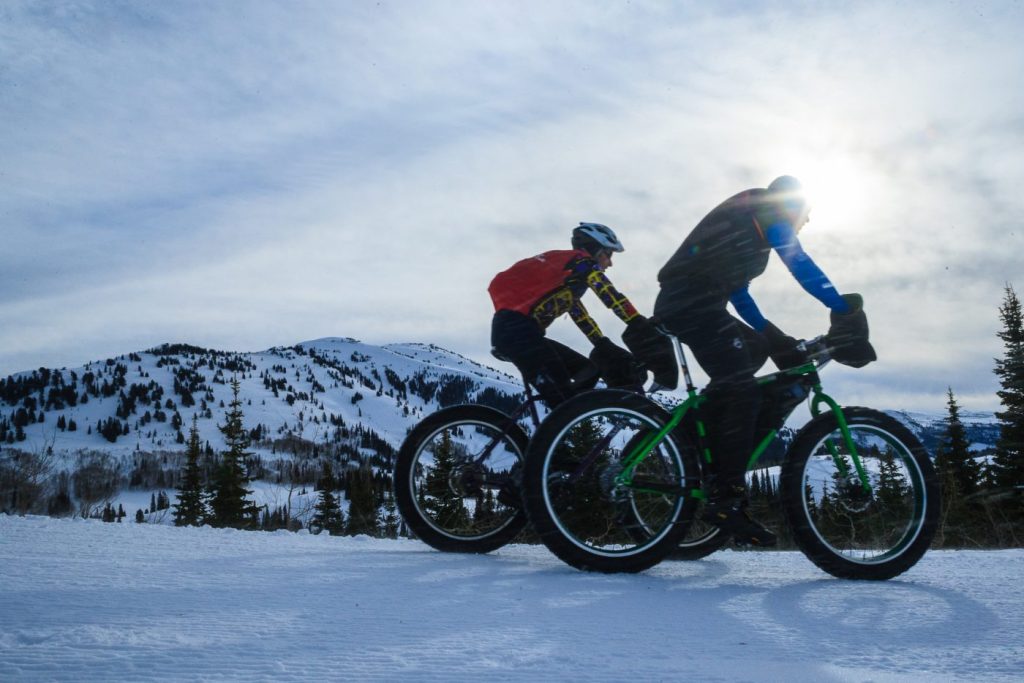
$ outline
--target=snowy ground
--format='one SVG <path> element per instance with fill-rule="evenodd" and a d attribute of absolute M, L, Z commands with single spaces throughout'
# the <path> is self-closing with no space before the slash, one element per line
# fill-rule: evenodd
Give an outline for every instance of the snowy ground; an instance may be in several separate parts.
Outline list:
<path fill-rule="evenodd" d="M 798 553 L 722 552 L 701 562 L 667 562 L 641 575 L 592 575 L 567 568 L 542 547 L 512 546 L 487 556 L 441 555 L 418 542 L 172 527 L 0 516 L 0 681 L 290 680 L 484 680 L 647 681 L 656 680 L 795 681 L 1019 680 L 1024 670 L 1024 595 L 1020 589 L 1024 551 L 932 552 L 900 579 L 883 583 L 846 582 L 829 578 Z"/>

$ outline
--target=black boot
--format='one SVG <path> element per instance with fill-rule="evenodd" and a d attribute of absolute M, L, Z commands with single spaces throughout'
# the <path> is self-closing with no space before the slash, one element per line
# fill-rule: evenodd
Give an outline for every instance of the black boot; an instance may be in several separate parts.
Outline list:
<path fill-rule="evenodd" d="M 774 547 L 777 543 L 777 536 L 751 518 L 748 513 L 745 486 L 732 486 L 722 491 L 714 492 L 704 507 L 703 520 L 732 535 L 735 543 L 739 545 L 748 545 L 758 547 Z"/>

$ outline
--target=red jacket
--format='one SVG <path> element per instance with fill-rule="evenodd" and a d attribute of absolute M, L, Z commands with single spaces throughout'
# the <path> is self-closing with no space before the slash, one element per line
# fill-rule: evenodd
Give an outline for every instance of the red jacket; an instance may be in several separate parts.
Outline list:
<path fill-rule="evenodd" d="M 588 288 L 593 290 L 602 302 L 626 322 L 639 315 L 631 303 L 612 286 L 595 259 L 583 250 L 552 250 L 520 261 L 495 276 L 487 289 L 497 310 L 510 310 L 533 317 L 545 329 L 559 316 L 568 312 L 574 321 L 587 337 L 595 340 L 603 335 L 579 299 Z"/>

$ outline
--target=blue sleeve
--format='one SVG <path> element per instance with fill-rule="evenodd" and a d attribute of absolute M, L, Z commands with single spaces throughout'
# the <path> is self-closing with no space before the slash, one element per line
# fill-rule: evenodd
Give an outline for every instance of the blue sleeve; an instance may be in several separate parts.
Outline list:
<path fill-rule="evenodd" d="M 762 331 L 767 324 L 767 322 L 749 293 L 749 285 L 747 285 L 733 292 L 730 296 L 730 301 L 737 312 L 744 321 L 757 331 Z"/>
<path fill-rule="evenodd" d="M 790 272 L 804 289 L 830 309 L 838 313 L 849 312 L 849 307 L 828 278 L 807 254 L 803 250 L 791 225 L 785 222 L 777 222 L 768 227 L 765 234 L 768 241 L 778 254 Z"/>

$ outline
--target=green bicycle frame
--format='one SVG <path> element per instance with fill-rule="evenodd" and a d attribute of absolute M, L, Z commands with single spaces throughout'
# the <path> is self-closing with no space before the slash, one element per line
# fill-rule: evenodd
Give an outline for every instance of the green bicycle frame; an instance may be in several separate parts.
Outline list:
<path fill-rule="evenodd" d="M 659 446 L 682 421 L 689 411 L 697 407 L 707 399 L 698 393 L 692 383 L 688 382 L 687 399 L 672 410 L 668 422 L 659 430 L 646 435 L 624 458 L 622 471 L 616 477 L 615 484 L 653 493 L 665 493 L 663 491 L 634 484 L 633 477 L 635 470 L 644 459 Z M 824 392 L 817 378 L 817 368 L 812 362 L 799 367 L 757 378 L 760 386 L 776 381 L 780 375 L 813 376 L 814 382 L 811 388 L 811 414 L 815 417 L 822 413 L 822 403 L 834 414 L 840 429 L 842 440 L 848 451 L 858 478 L 865 491 L 871 493 L 870 482 L 842 410 L 838 403 Z M 778 429 L 771 429 L 756 446 L 747 463 L 747 469 L 751 470 L 778 434 Z M 829 439 L 826 444 L 839 473 L 845 478 L 850 477 L 850 467 L 834 440 Z M 696 425 L 702 455 L 706 463 L 712 462 L 711 453 L 705 442 L 706 432 L 704 423 L 698 419 Z M 706 492 L 701 488 L 683 490 L 684 495 L 700 499 L 706 499 Z"/>

